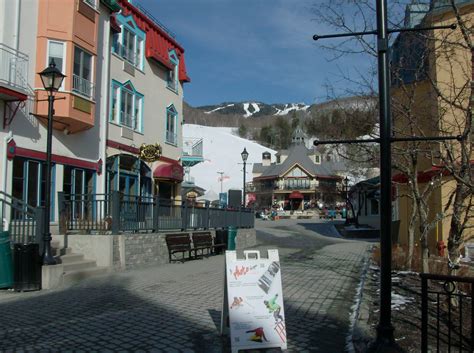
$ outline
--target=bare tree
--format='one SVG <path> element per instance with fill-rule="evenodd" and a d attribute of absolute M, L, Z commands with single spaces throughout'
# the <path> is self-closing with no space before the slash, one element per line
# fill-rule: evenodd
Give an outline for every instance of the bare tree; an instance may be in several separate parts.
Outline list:
<path fill-rule="evenodd" d="M 431 33 L 404 33 L 392 41 L 395 47 L 399 43 L 402 56 L 391 69 L 396 89 L 391 101 L 394 123 L 394 133 L 400 136 L 421 136 L 435 134 L 442 136 L 455 134 L 463 137 L 459 142 L 429 143 L 412 142 L 394 146 L 394 169 L 405 176 L 407 184 L 405 196 L 411 199 L 411 216 L 409 222 L 409 254 L 406 265 L 411 266 L 414 252 L 415 235 L 418 234 L 422 252 L 421 257 L 426 260 L 428 256 L 428 234 L 441 217 L 451 216 L 448 246 L 451 262 L 457 260 L 465 232 L 472 222 L 472 201 L 473 189 L 470 159 L 472 155 L 471 137 L 472 111 L 472 51 L 470 18 L 454 1 L 450 0 L 455 22 L 459 29 L 455 31 L 449 30 Z M 320 3 L 315 11 L 319 21 L 336 30 L 351 33 L 374 29 L 375 10 L 371 1 L 336 0 Z M 374 57 L 376 50 L 373 40 L 368 37 L 357 36 L 336 44 L 324 45 L 333 55 L 332 60 L 349 55 L 367 54 Z M 443 190 L 451 183 L 452 187 L 443 214 L 434 215 L 427 200 L 442 184 L 443 176 L 447 176 Z M 365 90 L 365 94 L 374 94 L 374 66 L 371 66 L 372 76 L 366 73 L 359 73 L 358 77 L 346 77 L 353 87 Z M 408 1 L 392 1 L 390 11 L 395 22 L 390 23 L 392 27 L 402 27 L 402 14 Z M 422 23 L 429 26 L 434 21 L 433 12 L 429 12 Z M 444 81 L 440 79 L 439 67 L 446 68 Z M 439 173 L 428 174 L 427 169 L 439 169 Z M 427 261 L 423 261 L 423 270 L 427 271 Z M 422 104 L 425 100 L 429 103 L 421 110 Z M 403 54 L 403 45 L 410 50 Z"/>

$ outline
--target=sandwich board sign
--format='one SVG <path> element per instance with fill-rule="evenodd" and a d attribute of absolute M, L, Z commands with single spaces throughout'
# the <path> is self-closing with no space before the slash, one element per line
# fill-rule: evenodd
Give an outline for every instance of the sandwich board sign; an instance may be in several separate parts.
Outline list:
<path fill-rule="evenodd" d="M 287 349 L 286 331 L 281 280 L 281 274 L 278 250 L 268 250 L 268 258 L 261 258 L 259 251 L 250 250 L 244 252 L 244 259 L 237 259 L 237 251 L 226 251 L 226 282 L 222 326 L 224 332 L 227 315 L 228 315 L 232 353 L 236 353 L 240 350 L 252 349 L 275 348 Z"/>

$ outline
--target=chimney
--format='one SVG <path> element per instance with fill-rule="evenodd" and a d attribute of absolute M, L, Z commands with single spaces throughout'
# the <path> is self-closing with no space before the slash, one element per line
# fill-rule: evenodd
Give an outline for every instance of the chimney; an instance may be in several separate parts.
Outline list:
<path fill-rule="evenodd" d="M 262 166 L 270 166 L 271 162 L 271 154 L 269 152 L 265 152 L 263 153 L 262 154 Z"/>

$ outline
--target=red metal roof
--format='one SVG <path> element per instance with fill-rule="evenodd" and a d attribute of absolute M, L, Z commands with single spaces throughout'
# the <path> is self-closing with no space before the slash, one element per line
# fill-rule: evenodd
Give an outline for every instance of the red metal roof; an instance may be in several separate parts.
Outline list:
<path fill-rule="evenodd" d="M 142 30 L 146 32 L 146 43 L 145 54 L 148 59 L 153 59 L 169 69 L 173 67 L 169 59 L 169 51 L 174 49 L 178 55 L 179 61 L 179 80 L 183 82 L 190 82 L 191 80 L 187 74 L 184 55 L 184 50 L 173 38 L 135 7 L 126 0 L 119 0 L 124 16 L 132 15 L 136 23 Z"/>

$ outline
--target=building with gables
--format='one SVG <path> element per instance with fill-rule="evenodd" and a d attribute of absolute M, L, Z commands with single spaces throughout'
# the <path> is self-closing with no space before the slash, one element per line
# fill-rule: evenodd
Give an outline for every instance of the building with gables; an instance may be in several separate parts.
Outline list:
<path fill-rule="evenodd" d="M 276 155 L 276 160 L 272 162 L 271 154 L 267 152 L 262 153 L 262 163 L 254 163 L 253 168 L 253 180 L 252 185 L 257 208 L 267 208 L 275 206 L 288 210 L 301 210 L 308 206 L 315 205 L 318 201 L 329 207 L 340 201 L 339 192 L 343 178 L 344 165 L 336 159 L 334 155 L 329 151 L 325 153 L 316 148 L 310 149 L 306 148 L 304 137 L 301 130 L 297 130 L 293 136 L 291 146 L 286 150 L 280 150 Z"/>

